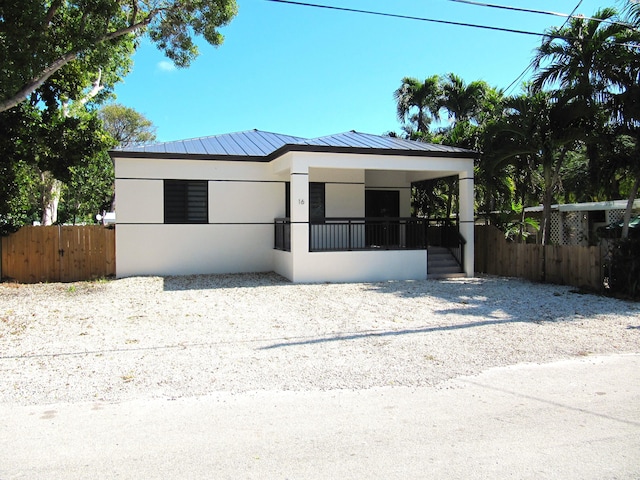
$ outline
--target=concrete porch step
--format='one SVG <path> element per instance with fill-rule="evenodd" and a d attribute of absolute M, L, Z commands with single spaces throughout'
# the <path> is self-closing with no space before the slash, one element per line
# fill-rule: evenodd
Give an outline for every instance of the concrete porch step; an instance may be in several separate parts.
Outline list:
<path fill-rule="evenodd" d="M 427 250 L 427 279 L 459 278 L 466 277 L 460 266 L 447 248 L 443 247 L 429 247 Z"/>

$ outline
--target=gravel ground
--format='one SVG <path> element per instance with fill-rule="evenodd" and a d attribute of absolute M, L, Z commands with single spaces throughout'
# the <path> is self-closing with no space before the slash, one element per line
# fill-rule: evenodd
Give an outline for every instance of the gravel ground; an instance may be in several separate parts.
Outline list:
<path fill-rule="evenodd" d="M 364 389 L 387 386 L 443 386 L 446 379 L 474 374 L 491 367 L 527 362 L 544 363 L 559 359 L 599 354 L 640 352 L 640 304 L 580 293 L 569 287 L 535 284 L 513 279 L 487 277 L 441 281 L 415 281 L 350 284 L 293 284 L 274 274 L 167 277 L 137 277 L 110 281 L 30 285 L 0 284 L 0 402 L 23 405 L 86 401 L 119 401 L 150 397 L 170 398 L 204 395 L 219 391 Z"/>

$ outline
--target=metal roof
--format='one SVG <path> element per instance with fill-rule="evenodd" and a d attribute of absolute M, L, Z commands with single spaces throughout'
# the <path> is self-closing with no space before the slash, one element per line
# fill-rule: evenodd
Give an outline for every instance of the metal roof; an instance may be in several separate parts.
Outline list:
<path fill-rule="evenodd" d="M 155 158 L 185 158 L 269 161 L 289 151 L 309 151 L 347 153 L 397 154 L 405 155 L 459 157 L 473 158 L 479 155 L 473 151 L 455 147 L 414 141 L 393 137 L 374 135 L 353 131 L 311 139 L 255 130 L 183 140 L 145 145 L 113 150 L 109 153 L 114 157 Z"/>

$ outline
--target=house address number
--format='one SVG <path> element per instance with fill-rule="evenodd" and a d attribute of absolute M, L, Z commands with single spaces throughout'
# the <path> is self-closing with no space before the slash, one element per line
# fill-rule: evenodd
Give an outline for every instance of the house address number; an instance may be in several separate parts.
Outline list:
<path fill-rule="evenodd" d="M 303 199 L 298 199 L 298 203 L 299 205 L 303 205 L 305 204 L 305 200 Z"/>

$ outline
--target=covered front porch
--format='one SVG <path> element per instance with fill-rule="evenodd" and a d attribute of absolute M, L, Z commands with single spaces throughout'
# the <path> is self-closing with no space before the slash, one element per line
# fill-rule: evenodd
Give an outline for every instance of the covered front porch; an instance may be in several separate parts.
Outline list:
<path fill-rule="evenodd" d="M 435 245 L 445 246 L 452 254 L 466 276 L 473 276 L 473 159 L 467 158 L 346 154 L 330 156 L 307 152 L 291 152 L 274 162 L 276 173 L 286 181 L 286 216 L 274 219 L 274 270 L 295 282 L 417 280 L 429 278 L 428 248 Z M 411 217 L 411 187 L 413 182 L 456 175 L 459 181 L 459 211 L 455 222 Z"/>

